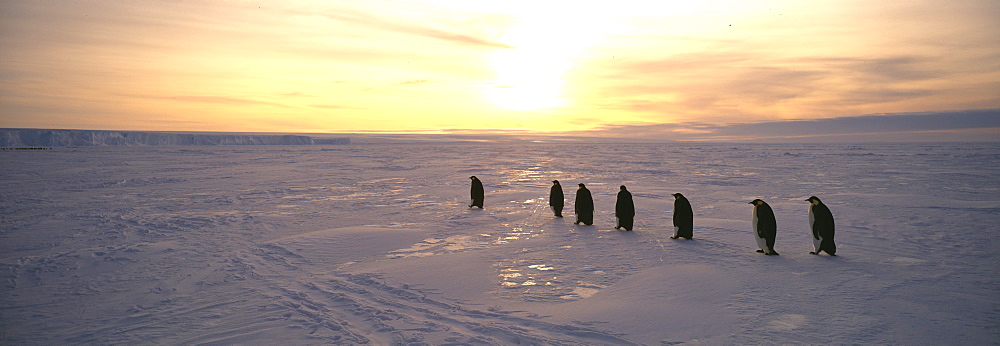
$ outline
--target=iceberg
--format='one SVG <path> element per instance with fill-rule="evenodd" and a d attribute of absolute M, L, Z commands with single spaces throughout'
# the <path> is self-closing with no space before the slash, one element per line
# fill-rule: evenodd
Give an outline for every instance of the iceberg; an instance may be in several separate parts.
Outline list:
<path fill-rule="evenodd" d="M 302 135 L 221 134 L 207 133 L 189 133 L 122 131 L 81 130 L 33 129 L 0 129 L 0 147 L 50 147 L 73 146 L 157 146 L 202 145 L 206 146 L 219 145 L 331 145 L 350 144 L 350 138 L 314 138 Z"/>

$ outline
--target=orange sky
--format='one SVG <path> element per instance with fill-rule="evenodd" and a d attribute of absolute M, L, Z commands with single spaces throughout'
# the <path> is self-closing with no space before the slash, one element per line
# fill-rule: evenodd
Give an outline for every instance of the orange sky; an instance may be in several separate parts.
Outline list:
<path fill-rule="evenodd" d="M 1000 1 L 538 1 L 109 1 L 0 1 L 0 127 L 144 130 L 291 132 L 424 131 L 467 129 L 511 129 L 533 131 L 577 131 L 616 125 L 755 122 L 785 119 L 812 119 L 883 113 L 1000 108 Z"/>

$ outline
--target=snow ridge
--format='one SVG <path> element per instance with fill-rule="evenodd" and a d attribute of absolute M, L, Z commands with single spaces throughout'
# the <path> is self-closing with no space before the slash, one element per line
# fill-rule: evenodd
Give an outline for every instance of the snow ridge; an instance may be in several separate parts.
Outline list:
<path fill-rule="evenodd" d="M 165 146 L 188 145 L 327 145 L 350 144 L 350 138 L 333 138 L 315 139 L 308 136 L 296 135 L 217 134 L 120 131 L 78 130 L 28 129 L 0 129 L 0 147 L 47 147 L 70 146 Z"/>

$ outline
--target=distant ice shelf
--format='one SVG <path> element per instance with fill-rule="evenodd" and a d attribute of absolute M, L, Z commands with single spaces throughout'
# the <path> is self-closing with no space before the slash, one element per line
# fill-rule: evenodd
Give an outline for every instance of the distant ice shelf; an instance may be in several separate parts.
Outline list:
<path fill-rule="evenodd" d="M 339 145 L 352 143 L 349 138 L 316 138 L 300 135 L 220 134 L 123 131 L 34 129 L 33 129 L 0 129 L 0 147 L 47 147 L 70 146 L 135 146 L 218 145 Z"/>

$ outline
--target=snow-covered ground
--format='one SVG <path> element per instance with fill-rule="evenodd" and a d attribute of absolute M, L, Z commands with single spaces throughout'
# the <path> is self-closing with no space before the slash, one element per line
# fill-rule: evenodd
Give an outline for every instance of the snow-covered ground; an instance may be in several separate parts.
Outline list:
<path fill-rule="evenodd" d="M 285 147 L 96 147 L 0 152 L 0 293 L 0 344 L 276 344 L 503 344 L 852 343 L 875 344 L 993 344 L 1000 340 L 1000 197 L 1000 144 L 765 145 L 761 144 L 427 144 Z M 838 256 L 812 256 L 806 197 L 820 196 L 836 216 Z M 748 202 L 757 197 L 769 202 L 778 218 L 777 257 L 755 253 Z M 685 193 L 694 207 L 696 240 L 672 240 L 671 213 L 673 192 Z M 612 213 L 619 184 L 633 192 L 638 215 L 634 232 L 615 231 Z M 597 209 L 594 226 L 574 226 L 572 202 L 577 182 L 585 182 L 594 194 Z M 567 199 L 566 219 L 553 218 L 546 202 L 552 179 L 562 181 Z M 469 175 L 478 175 L 486 187 L 486 209 L 468 209 Z"/>

